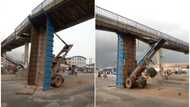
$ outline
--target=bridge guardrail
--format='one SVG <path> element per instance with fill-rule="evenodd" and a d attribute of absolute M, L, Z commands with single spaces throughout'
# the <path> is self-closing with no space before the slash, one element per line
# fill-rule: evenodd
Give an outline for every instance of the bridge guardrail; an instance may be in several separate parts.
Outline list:
<path fill-rule="evenodd" d="M 28 25 L 29 25 L 30 22 L 29 21 L 28 17 L 27 17 L 15 28 L 16 36 L 18 31 L 19 32 L 23 29 Z"/>
<path fill-rule="evenodd" d="M 54 2 L 56 2 L 56 0 L 44 0 L 44 1 L 39 4 L 39 5 L 32 10 L 32 14 L 35 14 L 39 12 L 48 5 Z"/>

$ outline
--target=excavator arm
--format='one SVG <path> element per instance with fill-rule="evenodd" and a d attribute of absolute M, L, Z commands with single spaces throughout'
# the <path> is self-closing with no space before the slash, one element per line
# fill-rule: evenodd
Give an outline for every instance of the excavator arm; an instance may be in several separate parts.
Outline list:
<path fill-rule="evenodd" d="M 60 52 L 56 55 L 55 59 L 59 57 L 60 57 L 61 53 L 62 54 L 64 55 L 61 57 L 65 58 L 67 54 L 73 46 L 71 43 L 70 45 L 66 43 L 63 39 L 59 38 L 61 37 L 55 33 L 55 34 L 65 45 Z"/>
<path fill-rule="evenodd" d="M 64 46 L 61 50 L 55 57 L 53 61 L 52 68 L 52 81 L 51 85 L 54 87 L 58 87 L 57 88 L 61 86 L 63 84 L 64 80 L 63 75 L 63 71 L 64 71 L 61 67 L 61 60 L 64 60 L 66 56 L 73 46 L 72 44 L 68 44 L 64 41 L 55 33 L 55 34 L 64 44 Z"/>

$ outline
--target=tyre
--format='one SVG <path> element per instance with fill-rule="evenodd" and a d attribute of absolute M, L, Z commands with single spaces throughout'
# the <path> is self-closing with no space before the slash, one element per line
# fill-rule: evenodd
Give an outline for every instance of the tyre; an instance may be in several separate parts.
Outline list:
<path fill-rule="evenodd" d="M 147 84 L 147 80 L 143 77 L 138 77 L 140 78 L 136 80 L 137 86 L 140 88 L 145 88 Z"/>
<path fill-rule="evenodd" d="M 151 77 L 152 78 L 156 76 L 157 75 L 157 71 L 153 68 L 151 67 L 150 69 L 149 67 L 146 71 L 147 75 Z"/>
<path fill-rule="evenodd" d="M 126 79 L 125 83 L 125 87 L 129 89 L 132 89 L 134 86 L 134 82 L 129 78 L 127 79 Z"/>
<path fill-rule="evenodd" d="M 64 82 L 64 78 L 59 74 L 56 75 L 56 76 L 52 78 L 52 84 L 51 82 L 52 87 L 58 88 L 61 87 Z"/>

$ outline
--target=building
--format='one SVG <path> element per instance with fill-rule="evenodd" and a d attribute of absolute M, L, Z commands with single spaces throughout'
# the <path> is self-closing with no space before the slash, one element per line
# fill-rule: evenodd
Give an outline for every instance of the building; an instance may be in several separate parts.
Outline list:
<path fill-rule="evenodd" d="M 95 64 L 93 63 L 91 64 L 87 64 L 85 68 L 85 72 L 89 73 L 93 73 L 95 69 Z"/>
<path fill-rule="evenodd" d="M 70 65 L 76 65 L 78 67 L 85 67 L 86 65 L 86 58 L 82 56 L 72 56 L 74 57 L 67 58 L 67 63 Z"/>

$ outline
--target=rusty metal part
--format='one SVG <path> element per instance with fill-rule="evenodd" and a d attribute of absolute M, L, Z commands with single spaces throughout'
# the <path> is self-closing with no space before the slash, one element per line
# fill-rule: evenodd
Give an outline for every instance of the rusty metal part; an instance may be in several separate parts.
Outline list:
<path fill-rule="evenodd" d="M 160 40 L 153 44 L 151 48 L 147 52 L 144 56 L 139 62 L 137 66 L 133 71 L 129 78 L 126 79 L 125 87 L 129 88 L 133 88 L 134 86 L 138 86 L 142 88 L 144 88 L 144 86 L 146 83 L 145 79 L 146 80 L 144 77 L 142 79 L 142 72 L 144 72 L 146 68 L 146 67 L 149 63 L 151 60 L 151 59 L 156 52 L 158 50 L 162 47 L 165 42 L 165 40 L 164 39 L 160 39 Z M 152 76 L 153 77 L 158 73 L 154 73 L 157 72 L 151 68 L 151 69 L 148 70 L 148 75 Z"/>
<path fill-rule="evenodd" d="M 127 89 L 128 88 L 131 89 L 136 87 L 143 88 L 147 86 L 147 79 L 145 77 L 141 76 L 136 80 L 132 80 L 131 78 L 126 79 L 125 85 Z"/>
<path fill-rule="evenodd" d="M 143 65 L 138 65 L 132 73 L 129 78 L 127 78 L 125 82 L 126 82 L 125 85 L 126 88 L 133 88 L 137 85 L 135 85 L 137 79 L 139 79 L 137 78 L 141 76 L 141 73 L 147 68 Z"/>

